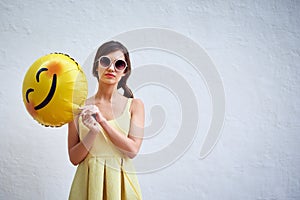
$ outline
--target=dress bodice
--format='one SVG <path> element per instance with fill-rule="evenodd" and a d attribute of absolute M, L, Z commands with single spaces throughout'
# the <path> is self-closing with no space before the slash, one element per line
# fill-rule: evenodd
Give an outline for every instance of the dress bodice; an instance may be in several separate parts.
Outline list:
<path fill-rule="evenodd" d="M 115 146 L 109 139 L 104 129 L 99 125 L 101 132 L 97 135 L 92 148 L 90 150 L 89 154 L 92 154 L 89 156 L 119 157 L 123 157 L 123 155 Z M 132 100 L 132 98 L 128 98 L 125 108 L 121 115 L 115 118 L 116 119 L 108 120 L 107 122 L 116 129 L 120 132 L 127 136 L 129 132 L 131 115 L 130 111 L 129 111 Z M 80 116 L 78 123 L 79 129 L 79 135 L 81 141 L 87 134 L 88 134 L 89 130 L 83 123 Z"/>

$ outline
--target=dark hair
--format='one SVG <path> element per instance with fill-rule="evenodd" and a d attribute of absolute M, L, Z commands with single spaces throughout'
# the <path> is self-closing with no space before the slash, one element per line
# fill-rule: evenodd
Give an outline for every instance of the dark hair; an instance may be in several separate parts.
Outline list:
<path fill-rule="evenodd" d="M 127 63 L 127 67 L 124 72 L 125 74 L 126 75 L 122 77 L 118 83 L 117 89 L 122 88 L 124 91 L 123 96 L 130 98 L 132 98 L 134 97 L 132 92 L 128 86 L 127 85 L 127 80 L 131 73 L 131 65 L 129 55 L 129 53 L 127 49 L 124 45 L 117 41 L 109 41 L 103 44 L 99 47 L 95 56 L 92 73 L 97 79 L 99 81 L 97 70 L 98 64 L 97 66 L 97 61 L 101 56 L 106 55 L 112 52 L 119 50 L 123 52 L 125 59 L 125 60 Z"/>

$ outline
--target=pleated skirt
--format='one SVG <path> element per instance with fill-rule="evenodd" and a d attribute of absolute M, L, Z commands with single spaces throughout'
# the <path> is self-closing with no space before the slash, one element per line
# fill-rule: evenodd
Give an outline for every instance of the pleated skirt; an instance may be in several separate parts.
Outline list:
<path fill-rule="evenodd" d="M 141 200 L 142 196 L 138 180 L 134 172 L 134 168 L 129 158 L 109 157 L 94 157 L 88 156 L 85 160 L 78 165 L 73 181 L 70 192 L 69 196 L 69 200 Z"/>

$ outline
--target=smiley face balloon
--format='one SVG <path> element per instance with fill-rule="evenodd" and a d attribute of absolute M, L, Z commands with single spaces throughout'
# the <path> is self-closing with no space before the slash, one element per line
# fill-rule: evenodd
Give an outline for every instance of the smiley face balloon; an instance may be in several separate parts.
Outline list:
<path fill-rule="evenodd" d="M 65 54 L 59 53 L 53 53 L 42 57 L 35 61 L 28 70 L 24 78 L 22 91 L 23 95 L 23 101 L 27 110 L 33 118 L 44 126 L 59 127 L 73 120 L 74 116 L 77 112 L 78 108 L 83 104 L 87 97 L 88 90 L 86 77 L 80 65 L 72 58 Z"/>

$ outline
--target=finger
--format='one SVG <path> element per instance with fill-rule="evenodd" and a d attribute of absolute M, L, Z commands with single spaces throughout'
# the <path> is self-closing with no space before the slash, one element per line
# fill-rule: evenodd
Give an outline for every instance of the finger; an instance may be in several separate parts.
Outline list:
<path fill-rule="evenodd" d="M 82 118 L 87 118 L 88 114 L 85 112 L 84 112 L 80 115 L 82 115 Z"/>
<path fill-rule="evenodd" d="M 95 105 L 91 104 L 92 105 L 87 105 L 79 107 L 79 109 L 83 110 L 84 109 L 92 109 L 99 108 Z"/>
<path fill-rule="evenodd" d="M 88 108 L 90 109 L 84 109 L 80 112 L 83 113 L 85 113 L 91 115 L 95 113 L 100 112 L 98 110 L 94 108 L 92 109 Z"/>
<path fill-rule="evenodd" d="M 94 120 L 90 118 L 87 118 L 85 121 L 87 126 L 96 126 L 97 124 L 98 123 Z"/>
<path fill-rule="evenodd" d="M 88 117 L 86 120 L 88 123 L 92 124 L 92 122 L 91 118 Z"/>
<path fill-rule="evenodd" d="M 79 109 L 85 109 L 90 107 L 95 105 L 90 104 L 88 105 L 80 106 Z"/>
<path fill-rule="evenodd" d="M 95 113 L 90 110 L 83 109 L 85 110 L 82 110 L 81 114 L 84 115 L 93 115 L 91 114 Z"/>

